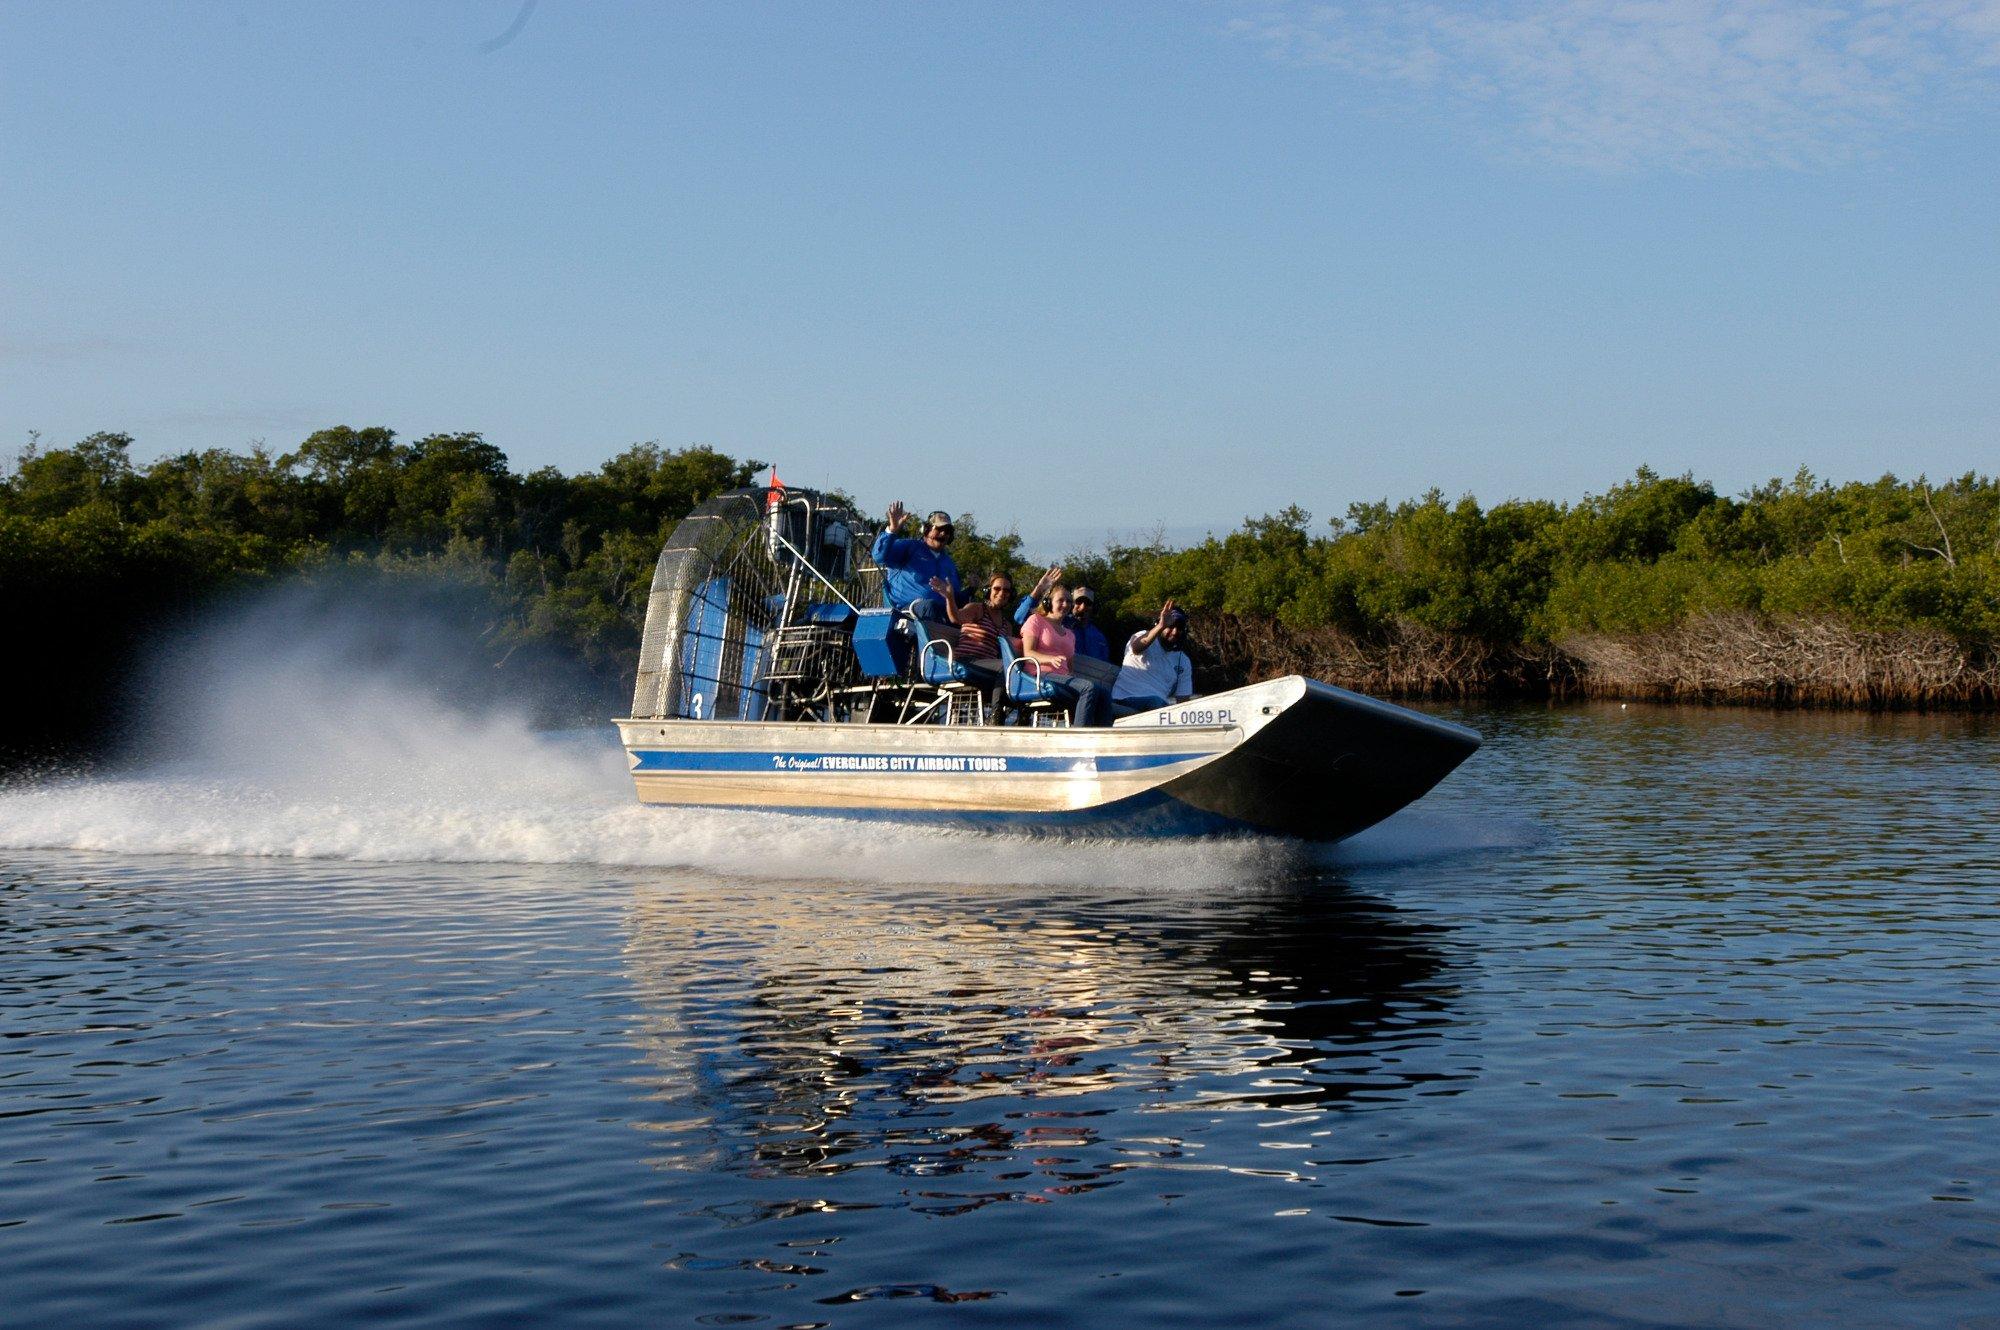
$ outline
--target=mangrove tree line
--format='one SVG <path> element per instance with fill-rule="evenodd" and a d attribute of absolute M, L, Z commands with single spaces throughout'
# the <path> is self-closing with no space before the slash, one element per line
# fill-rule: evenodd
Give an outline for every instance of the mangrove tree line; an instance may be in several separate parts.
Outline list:
<path fill-rule="evenodd" d="M 1292 506 L 1190 547 L 1118 543 L 1067 561 L 1097 588 L 1114 621 L 1138 622 L 1169 595 L 1197 613 L 1203 668 L 1217 685 L 1290 669 L 1399 696 L 1594 693 L 1888 705 L 1992 702 L 1996 694 L 1995 642 L 2000 640 L 2000 483 L 1981 475 L 1829 484 L 1804 471 L 1732 497 L 1701 481 L 1640 470 L 1632 479 L 1574 503 L 1423 498 L 1352 503 L 1328 521 Z M 590 682 L 579 705 L 615 707 L 630 676 L 652 563 L 665 533 L 702 497 L 751 480 L 763 464 L 700 446 L 634 445 L 584 474 L 516 470 L 478 433 L 434 434 L 407 442 L 385 427 L 318 430 L 291 449 L 210 449 L 135 463 L 129 435 L 102 432 L 61 448 L 30 443 L 0 477 L 0 592 L 44 705 L 9 729 L 64 731 L 63 714 L 95 714 L 143 635 L 234 589 L 288 575 L 452 584 L 476 600 L 484 640 L 501 669 L 566 671 Z M 1017 537 L 982 533 L 971 516 L 961 519 L 958 559 L 969 575 L 1000 566 L 1030 581 Z M 911 495 L 918 507 L 957 507 L 963 495 Z"/>

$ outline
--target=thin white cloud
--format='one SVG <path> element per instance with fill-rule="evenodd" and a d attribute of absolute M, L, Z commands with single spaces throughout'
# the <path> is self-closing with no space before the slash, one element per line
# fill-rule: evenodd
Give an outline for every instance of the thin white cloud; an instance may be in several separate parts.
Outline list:
<path fill-rule="evenodd" d="M 1871 151 L 1884 136 L 1956 106 L 1994 107 L 2000 88 L 2000 0 L 1827 0 L 1823 3 L 1782 3 L 1777 0 L 1526 0 L 1522 3 L 1349 0 L 1331 3 L 1282 2 L 1229 25 L 1234 34 L 1264 44 L 1277 59 L 1338 69 L 1369 83 L 1395 88 L 1464 119 L 1499 148 L 1603 168 L 1815 167 Z"/>

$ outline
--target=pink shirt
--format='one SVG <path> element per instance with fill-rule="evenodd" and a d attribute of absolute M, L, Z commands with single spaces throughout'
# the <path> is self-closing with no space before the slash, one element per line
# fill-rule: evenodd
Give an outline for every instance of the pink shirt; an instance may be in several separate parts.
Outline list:
<path fill-rule="evenodd" d="M 1028 652 L 1039 656 L 1059 658 L 1049 667 L 1061 671 L 1067 671 L 1070 661 L 1076 650 L 1074 633 L 1038 611 L 1031 615 L 1022 629 L 1023 647 Z"/>

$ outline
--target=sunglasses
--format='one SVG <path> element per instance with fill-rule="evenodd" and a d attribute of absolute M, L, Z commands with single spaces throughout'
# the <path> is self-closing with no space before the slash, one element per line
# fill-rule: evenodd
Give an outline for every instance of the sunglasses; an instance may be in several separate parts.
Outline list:
<path fill-rule="evenodd" d="M 1006 584 L 995 584 L 988 587 L 988 595 L 1012 596 L 1013 592 L 1013 586 Z"/>
<path fill-rule="evenodd" d="M 955 537 L 955 531 L 950 527 L 941 527 L 930 530 L 926 535 L 933 535 L 946 542 L 952 541 Z"/>

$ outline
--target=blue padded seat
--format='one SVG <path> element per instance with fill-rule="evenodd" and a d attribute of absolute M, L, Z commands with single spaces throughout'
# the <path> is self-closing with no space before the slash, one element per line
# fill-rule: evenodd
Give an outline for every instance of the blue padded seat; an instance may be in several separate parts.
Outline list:
<path fill-rule="evenodd" d="M 907 653 L 906 639 L 896 632 L 899 611 L 886 608 L 859 610 L 853 633 L 853 648 L 863 676 L 876 679 L 902 677 L 903 671 L 899 656 Z"/>
<path fill-rule="evenodd" d="M 1007 696 L 1011 701 L 1021 704 L 1031 704 L 1058 699 L 1059 693 L 1053 681 L 1041 677 L 1042 671 L 1038 663 L 1019 654 L 1013 646 L 1013 639 L 1003 635 L 1000 639 L 1001 661 Z"/>
<path fill-rule="evenodd" d="M 839 628 L 846 628 L 854 621 L 856 610 L 846 604 L 839 602 L 814 602 L 807 607 L 803 621 L 816 625 Z"/>
<path fill-rule="evenodd" d="M 972 673 L 967 664 L 957 658 L 954 636 L 937 631 L 939 627 L 913 616 L 910 625 L 916 639 L 918 650 L 919 673 L 924 682 L 938 686 L 966 682 Z"/>

